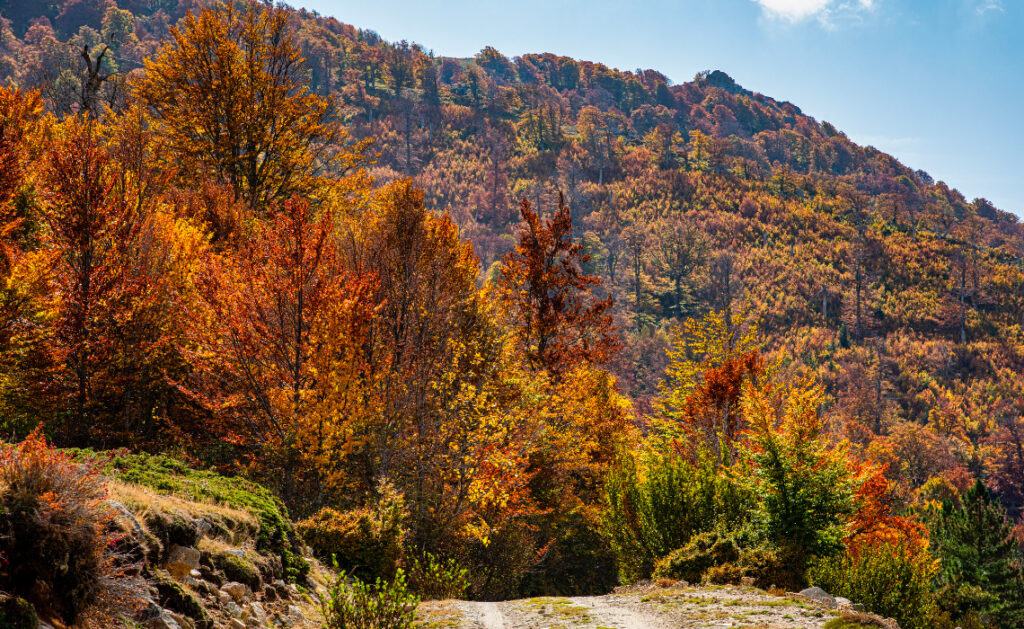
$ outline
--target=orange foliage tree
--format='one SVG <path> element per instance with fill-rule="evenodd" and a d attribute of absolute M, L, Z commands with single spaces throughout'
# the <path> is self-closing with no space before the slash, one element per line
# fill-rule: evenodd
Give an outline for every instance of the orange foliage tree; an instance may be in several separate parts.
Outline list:
<path fill-rule="evenodd" d="M 45 127 L 42 121 L 42 102 L 38 95 L 0 86 L 0 415 L 5 416 L 15 434 L 25 434 L 35 421 L 29 415 L 39 410 L 35 396 L 31 395 L 31 382 L 39 380 L 45 362 L 42 358 L 47 327 L 46 292 L 48 288 L 48 255 L 33 249 L 30 236 L 38 217 L 28 210 L 24 193 L 30 190 L 35 173 L 32 167 L 42 155 L 40 137 Z"/>
<path fill-rule="evenodd" d="M 141 226 L 140 212 L 123 197 L 113 193 L 114 180 L 110 156 L 99 139 L 93 122 L 75 117 L 64 124 L 49 152 L 43 177 L 45 184 L 44 218 L 49 229 L 47 235 L 54 260 L 51 280 L 55 293 L 57 310 L 54 333 L 54 383 L 59 393 L 69 394 L 68 419 L 64 427 L 64 437 L 69 443 L 86 444 L 90 436 L 102 438 L 103 426 L 94 425 L 97 417 L 103 414 L 104 398 L 120 392 L 119 351 L 132 351 L 119 345 L 121 327 L 130 316 L 140 294 L 141 285 L 131 262 L 130 252 Z"/>
<path fill-rule="evenodd" d="M 407 182 L 398 182 L 381 190 L 365 213 L 352 216 L 353 258 L 362 270 L 378 279 L 381 304 L 366 338 L 367 360 L 378 406 L 373 417 L 355 436 L 359 445 L 352 461 L 352 474 L 362 492 L 370 491 L 378 478 L 389 478 L 404 492 L 410 506 L 410 520 L 415 544 L 429 550 L 474 539 L 486 540 L 509 521 L 529 511 L 527 457 L 536 445 L 537 423 L 528 401 L 534 385 L 521 368 L 490 289 L 478 287 L 480 268 L 471 246 L 461 239 L 450 218 L 425 208 L 422 193 Z"/>
<path fill-rule="evenodd" d="M 359 402 L 364 404 L 362 340 L 374 310 L 373 278 L 357 277 L 344 270 L 338 247 L 334 212 L 328 207 L 315 214 L 309 202 L 294 198 L 272 207 L 269 216 L 259 221 L 230 256 L 207 252 L 204 273 L 199 282 L 200 299 L 190 327 L 190 356 L 200 368 L 199 377 L 185 389 L 215 417 L 225 420 L 217 427 L 221 437 L 232 443 L 258 447 L 258 453 L 283 463 L 286 487 L 296 490 L 303 470 L 310 472 L 312 488 L 321 499 L 330 484 L 337 483 L 338 465 L 346 449 Z"/>

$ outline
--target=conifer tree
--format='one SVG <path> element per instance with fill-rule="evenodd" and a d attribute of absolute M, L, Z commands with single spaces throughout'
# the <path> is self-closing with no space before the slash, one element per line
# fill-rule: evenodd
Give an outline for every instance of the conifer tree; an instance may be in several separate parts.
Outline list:
<path fill-rule="evenodd" d="M 1021 577 L 1021 551 L 1013 535 L 1013 528 L 1003 508 L 979 479 L 974 486 L 964 494 L 958 504 L 947 501 L 931 522 L 931 542 L 942 563 L 942 570 L 939 577 L 940 599 L 956 619 L 972 618 L 987 626 L 1012 627 L 1024 626 L 1024 582 Z"/>

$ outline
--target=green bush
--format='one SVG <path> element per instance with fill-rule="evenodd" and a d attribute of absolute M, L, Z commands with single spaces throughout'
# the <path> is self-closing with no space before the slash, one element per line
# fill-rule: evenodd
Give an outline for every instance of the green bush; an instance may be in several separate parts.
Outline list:
<path fill-rule="evenodd" d="M 409 581 L 411 589 L 424 600 L 460 599 L 464 597 L 470 585 L 469 572 L 453 558 L 440 558 L 431 553 L 427 552 L 412 559 L 409 571 Z"/>
<path fill-rule="evenodd" d="M 627 582 L 650 577 L 656 561 L 687 545 L 694 535 L 719 528 L 730 529 L 737 528 L 744 523 L 752 509 L 752 496 L 712 464 L 692 463 L 678 456 L 653 454 L 641 461 L 625 453 L 609 474 L 606 485 L 607 506 L 602 527 L 615 553 L 621 575 Z"/>
<path fill-rule="evenodd" d="M 51 606 L 69 624 L 102 593 L 114 574 L 111 553 L 115 540 L 106 533 L 109 526 L 112 530 L 112 514 L 106 504 L 106 490 L 97 466 L 79 464 L 66 453 L 50 446 L 40 434 L 34 433 L 19 445 L 0 445 L 0 555 L 5 560 L 0 575 L 0 590 Z"/>
<path fill-rule="evenodd" d="M 405 532 L 403 525 L 405 514 L 403 498 L 390 485 L 384 484 L 379 490 L 380 496 L 374 508 L 363 508 L 342 512 L 326 507 L 313 516 L 298 523 L 297 528 L 316 555 L 327 561 L 335 561 L 339 567 L 360 579 L 368 580 L 380 577 L 387 579 L 394 577 L 401 561 Z"/>
<path fill-rule="evenodd" d="M 412 627 L 419 599 L 408 591 L 403 572 L 399 568 L 392 581 L 384 581 L 378 577 L 373 585 L 364 582 L 343 572 L 328 593 L 323 608 L 325 626 L 329 629 L 405 629 Z"/>
<path fill-rule="evenodd" d="M 697 584 L 702 581 L 707 571 L 713 567 L 736 563 L 740 558 L 742 552 L 734 537 L 714 531 L 697 534 L 685 546 L 670 553 L 656 563 L 652 578 L 682 580 Z"/>
<path fill-rule="evenodd" d="M 751 577 L 758 586 L 765 587 L 774 586 L 797 590 L 804 585 L 803 562 L 792 557 L 786 551 L 768 545 L 749 527 L 743 529 L 728 532 L 712 531 L 699 534 L 693 537 L 687 545 L 670 553 L 656 563 L 652 578 L 683 580 L 695 583 L 706 582 L 715 584 L 738 583 L 744 577 Z"/>
<path fill-rule="evenodd" d="M 812 564 L 809 576 L 814 583 L 834 595 L 845 597 L 862 604 L 874 613 L 893 618 L 905 629 L 921 629 L 935 626 L 938 611 L 936 596 L 931 584 L 937 575 L 936 561 L 926 551 L 915 551 L 904 547 L 885 544 L 875 547 L 864 548 L 857 556 L 846 554 L 816 560 Z"/>

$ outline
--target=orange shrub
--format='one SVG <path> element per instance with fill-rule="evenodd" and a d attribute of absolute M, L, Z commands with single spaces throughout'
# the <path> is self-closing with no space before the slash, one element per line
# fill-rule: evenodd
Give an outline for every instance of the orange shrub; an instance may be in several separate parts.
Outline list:
<path fill-rule="evenodd" d="M 106 488 L 95 464 L 79 464 L 68 454 L 49 445 L 37 429 L 21 444 L 0 446 L 0 550 L 3 562 L 0 566 L 0 589 L 19 595 L 37 604 L 51 607 L 70 623 L 96 598 L 113 569 L 113 540 L 107 532 L 112 516 L 105 503 Z"/>

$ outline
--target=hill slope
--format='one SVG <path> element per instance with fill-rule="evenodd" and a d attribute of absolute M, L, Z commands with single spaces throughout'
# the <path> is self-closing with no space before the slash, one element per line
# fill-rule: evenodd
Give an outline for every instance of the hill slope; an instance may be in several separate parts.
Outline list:
<path fill-rule="evenodd" d="M 1024 461 L 1019 450 L 1006 446 L 1024 440 L 1024 422 L 1015 401 L 1024 396 L 1018 375 L 1024 367 L 1024 235 L 1016 218 L 982 199 L 972 200 L 872 147 L 858 147 L 832 125 L 806 116 L 794 105 L 745 90 L 721 71 L 703 73 L 690 82 L 674 86 L 657 71 L 623 72 L 598 64 L 543 53 L 510 59 L 489 48 L 472 59 L 435 58 L 413 44 L 384 42 L 375 34 L 301 10 L 292 15 L 308 62 L 312 89 L 336 99 L 338 115 L 357 138 L 374 137 L 379 182 L 409 175 L 425 189 L 430 205 L 450 212 L 487 267 L 511 248 L 519 198 L 548 210 L 562 192 L 571 206 L 578 237 L 592 256 L 589 270 L 601 275 L 616 304 L 616 319 L 628 343 L 615 371 L 644 411 L 661 375 L 670 324 L 712 308 L 742 311 L 764 331 L 765 341 L 792 372 L 812 374 L 827 384 L 840 431 L 884 461 L 909 494 L 935 477 L 965 489 L 971 476 L 985 477 L 1016 516 L 1024 504 Z M 112 46 L 103 66 L 111 75 L 100 93 L 115 108 L 123 103 L 123 77 L 138 69 L 195 1 L 118 1 L 116 10 L 97 0 L 21 2 L 0 2 L 0 76 L 42 90 L 56 113 L 71 112 L 85 82 L 81 46 Z"/>

